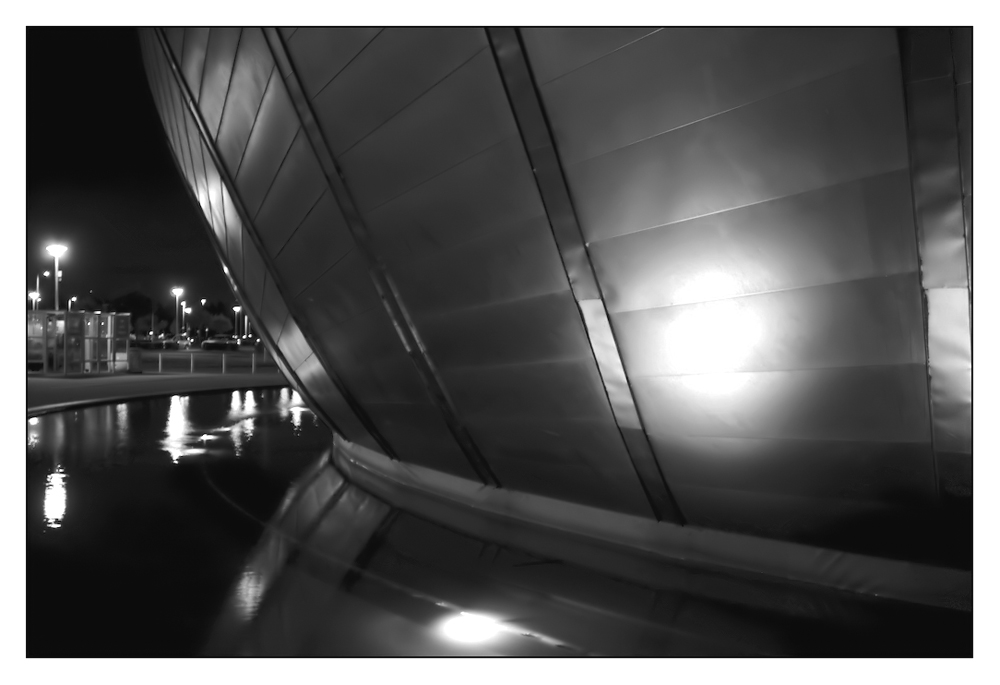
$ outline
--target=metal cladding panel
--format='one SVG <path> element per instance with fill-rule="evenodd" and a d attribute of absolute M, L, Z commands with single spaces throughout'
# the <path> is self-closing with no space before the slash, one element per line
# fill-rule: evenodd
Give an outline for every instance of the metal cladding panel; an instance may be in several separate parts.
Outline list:
<path fill-rule="evenodd" d="M 234 179 L 247 210 L 255 219 L 263 203 L 269 195 L 276 176 L 283 164 L 296 137 L 301 137 L 299 121 L 285 90 L 282 79 L 277 75 L 272 75 L 264 94 L 239 169 Z"/>
<path fill-rule="evenodd" d="M 972 27 L 955 27 L 951 29 L 952 52 L 955 74 L 955 82 L 959 85 L 972 83 L 972 38 Z"/>
<path fill-rule="evenodd" d="M 478 481 L 479 477 L 472 469 L 441 416 L 440 410 L 428 403 L 368 404 L 365 408 L 379 432 L 395 449 L 399 460 L 446 472 L 469 480 Z"/>
<path fill-rule="evenodd" d="M 928 442 L 930 438 L 925 367 L 921 364 L 909 365 L 675 376 L 633 377 L 632 384 L 654 446 L 658 437 L 686 436 L 903 442 Z M 669 463 L 670 454 L 656 451 L 663 464 Z"/>
<path fill-rule="evenodd" d="M 185 29 L 177 27 L 163 29 L 171 49 L 178 60 L 183 53 L 183 48 L 185 33 Z"/>
<path fill-rule="evenodd" d="M 357 249 L 353 249 L 340 258 L 296 298 L 296 307 L 308 313 L 308 317 L 316 333 L 325 332 L 358 316 L 382 307 L 382 304 L 368 277 L 367 265 Z"/>
<path fill-rule="evenodd" d="M 601 58 L 645 37 L 662 30 L 650 27 L 635 28 L 531 28 L 521 29 L 521 35 L 530 58 L 536 81 L 540 86 Z"/>
<path fill-rule="evenodd" d="M 263 293 L 259 309 L 254 310 L 259 313 L 261 321 L 271 340 L 277 342 L 288 315 L 287 309 L 273 277 L 270 273 L 265 272 L 264 276 Z"/>
<path fill-rule="evenodd" d="M 198 103 L 208 131 L 213 140 L 217 136 L 227 96 L 229 92 L 235 58 L 242 31 L 238 28 L 211 28 L 206 50 L 205 63 Z"/>
<path fill-rule="evenodd" d="M 748 294 L 916 272 L 917 264 L 909 175 L 903 170 L 843 184 L 594 243 L 590 247 L 609 311 L 620 312 L 720 299 Z"/>
<path fill-rule="evenodd" d="M 915 167 L 925 171 L 913 175 L 914 194 L 917 206 L 917 222 L 924 284 L 927 288 L 968 286 L 962 207 L 961 171 L 954 85 L 949 78 L 939 78 L 907 85 L 907 93 L 910 104 L 909 127 L 918 134 L 911 139 L 911 153 Z"/>
<path fill-rule="evenodd" d="M 280 332 L 275 341 L 291 368 L 297 368 L 311 353 L 308 343 L 298 325 L 291 316 L 287 316 Z"/>
<path fill-rule="evenodd" d="M 184 78 L 189 85 L 195 101 L 199 99 L 203 75 L 210 29 L 206 28 L 187 28 L 185 32 L 185 37 L 183 47 L 184 52 L 179 61 Z"/>
<path fill-rule="evenodd" d="M 243 283 L 244 275 L 243 244 L 244 231 L 242 222 L 233 204 L 232 199 L 227 188 L 223 187 L 222 194 L 224 214 L 226 221 L 226 240 L 223 250 L 227 253 L 233 277 Z"/>
<path fill-rule="evenodd" d="M 894 56 L 851 69 L 594 158 L 565 168 L 584 235 L 592 242 L 645 229 L 905 168 L 907 160 L 898 59 Z M 556 119 L 553 124 L 558 139 L 560 124 Z"/>
<path fill-rule="evenodd" d="M 444 250 L 500 232 L 513 231 L 517 225 L 529 223 L 549 227 L 533 178 L 523 172 L 527 161 L 521 140 L 510 138 L 477 154 L 393 200 L 366 214 L 366 222 L 378 247 L 379 253 L 393 269 L 402 268 L 426 258 L 436 258 Z"/>
<path fill-rule="evenodd" d="M 401 292 L 405 292 L 407 304 L 426 341 L 434 334 L 426 329 L 425 318 L 436 313 L 463 315 L 467 309 L 507 303 L 568 291 L 568 286 L 547 220 L 542 216 L 525 222 L 456 243 L 441 245 L 439 251 L 419 258 L 391 262 L 394 280 Z M 499 343 L 505 337 L 501 330 Z"/>
<path fill-rule="evenodd" d="M 223 185 L 217 167 L 207 154 L 207 150 L 203 144 L 202 149 L 203 160 L 205 158 L 206 179 L 209 201 L 211 208 L 211 223 L 217 237 L 223 246 L 226 242 L 226 228 L 225 205 L 223 198 Z"/>
<path fill-rule="evenodd" d="M 963 459 L 971 461 L 971 398 L 970 213 L 971 188 L 964 185 L 971 177 L 971 167 L 965 166 L 970 155 L 967 139 L 970 135 L 960 82 L 971 76 L 962 34 L 946 28 L 901 29 L 900 40 L 906 83 L 907 118 L 915 213 L 917 221 L 922 283 L 927 304 L 927 327 L 930 398 L 934 440 L 942 492 L 950 497 L 968 498 L 972 482 L 959 480 L 971 475 L 971 464 L 957 466 Z"/>
<path fill-rule="evenodd" d="M 239 42 L 217 136 L 216 143 L 219 153 L 231 176 L 236 176 L 273 68 L 273 59 L 260 29 L 244 29 Z"/>
<path fill-rule="evenodd" d="M 301 224 L 324 193 L 328 193 L 325 180 L 305 135 L 300 131 L 290 147 L 254 221 L 259 236 L 265 248 L 272 258 L 280 252 L 290 236 Z M 322 260 L 323 254 L 316 251 L 302 261 L 313 261 Z"/>
<path fill-rule="evenodd" d="M 678 436 L 658 439 L 659 445 L 672 455 L 664 464 L 667 477 L 672 484 L 733 490 L 893 504 L 931 506 L 934 500 L 934 483 L 930 476 L 933 457 L 929 443 L 908 443 L 762 439 Z"/>
<path fill-rule="evenodd" d="M 972 370 L 968 290 L 962 288 L 932 288 L 926 292 L 928 311 L 928 354 L 932 365 L 931 394 L 935 424 L 935 448 L 947 452 L 972 453 L 971 421 L 972 417 L 972 397 L 971 376 Z"/>
<path fill-rule="evenodd" d="M 339 156 L 392 118 L 486 47 L 482 29 L 444 28 L 439 29 L 389 28 L 381 31 L 313 100 L 318 120 L 334 156 Z M 288 47 L 296 64 L 317 59 L 315 51 L 308 52 L 293 41 Z M 351 29 L 357 33 L 368 29 Z"/>
<path fill-rule="evenodd" d="M 919 548 L 920 528 L 914 522 L 925 523 L 926 519 L 919 517 L 919 510 L 889 506 L 873 502 L 721 489 L 678 484 L 674 490 L 681 507 L 702 526 L 759 536 L 776 537 L 804 544 L 825 545 L 841 548 L 853 548 L 859 552 L 882 556 L 894 556 L 901 545 Z M 745 516 L 748 511 L 755 512 L 753 517 Z"/>
<path fill-rule="evenodd" d="M 896 56 L 896 42 L 891 28 L 867 29 L 814 28 L 791 31 L 779 28 L 747 28 L 741 29 L 693 28 L 661 30 L 541 87 L 550 117 L 559 122 L 556 139 L 565 165 L 595 157 L 703 119 L 778 94 L 875 59 Z M 547 71 L 544 51 L 537 59 L 529 44 L 529 55 L 537 71 Z M 543 37 L 550 30 L 539 30 Z"/>
<path fill-rule="evenodd" d="M 522 417 L 512 420 L 486 418 L 468 420 L 470 431 L 488 459 L 492 468 L 506 488 L 571 501 L 584 502 L 594 506 L 644 517 L 651 517 L 650 508 L 630 464 L 613 420 L 609 414 L 606 420 L 570 420 L 545 417 L 541 422 Z"/>
<path fill-rule="evenodd" d="M 919 278 L 914 273 L 731 298 L 696 304 L 640 310 L 613 315 L 612 321 L 620 339 L 623 360 L 632 377 L 746 371 L 765 371 L 920 363 L 925 361 Z"/>
<path fill-rule="evenodd" d="M 378 128 L 338 158 L 359 209 L 363 214 L 504 140 L 517 136 L 517 128 L 509 112 L 503 89 L 490 52 L 483 50 Z"/>
<path fill-rule="evenodd" d="M 359 419 L 331 379 L 329 373 L 317 356 L 313 352 L 294 370 L 304 387 L 308 388 L 311 396 L 323 416 L 328 417 L 335 429 L 348 440 L 380 452 L 380 447 Z"/>
<path fill-rule="evenodd" d="M 304 27 L 294 33 L 293 37 L 285 36 L 286 43 L 297 73 L 303 84 L 307 97 L 312 99 L 338 75 L 379 33 L 382 29 L 374 28 L 328 28 Z"/>
<path fill-rule="evenodd" d="M 964 196 L 971 196 L 973 191 L 972 180 L 972 83 L 959 84 L 956 89 L 957 93 L 958 124 L 959 146 L 963 192 Z"/>
<path fill-rule="evenodd" d="M 274 264 L 290 297 L 296 298 L 320 279 L 354 248 L 354 243 L 347 229 L 342 216 L 331 193 L 327 189 L 313 205 L 308 208 L 308 213 L 293 231 L 279 251 L 275 253 Z"/>
<path fill-rule="evenodd" d="M 254 311 L 260 311 L 260 305 L 263 297 L 264 283 L 266 276 L 265 264 L 262 256 L 248 233 L 247 225 L 242 226 L 241 245 L 243 256 L 243 278 L 242 282 L 246 296 L 242 304 Z"/>
<path fill-rule="evenodd" d="M 414 319 L 421 331 L 423 342 L 433 353 L 440 370 L 465 367 L 487 368 L 521 364 L 537 364 L 588 359 L 591 353 L 572 294 L 566 288 L 562 292 L 503 303 L 448 311 L 433 317 L 421 317 Z"/>

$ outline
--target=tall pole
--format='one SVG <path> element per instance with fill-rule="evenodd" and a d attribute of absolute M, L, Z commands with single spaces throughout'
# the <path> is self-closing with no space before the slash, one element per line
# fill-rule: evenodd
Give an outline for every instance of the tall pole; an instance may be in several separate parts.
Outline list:
<path fill-rule="evenodd" d="M 237 338 L 239 335 L 239 313 L 241 310 L 241 306 L 237 305 L 233 307 L 234 315 L 234 332 Z"/>
<path fill-rule="evenodd" d="M 175 335 L 179 335 L 180 331 L 179 329 L 181 316 L 180 313 L 180 304 L 179 297 L 184 293 L 183 288 L 179 287 L 174 287 L 171 291 L 175 298 L 175 311 L 176 315 L 175 322 Z"/>
<path fill-rule="evenodd" d="M 60 278 L 59 263 L 59 258 L 69 249 L 62 245 L 54 244 L 46 247 L 46 251 L 54 257 L 54 271 L 53 275 L 54 281 L 54 309 L 59 310 L 59 282 Z"/>

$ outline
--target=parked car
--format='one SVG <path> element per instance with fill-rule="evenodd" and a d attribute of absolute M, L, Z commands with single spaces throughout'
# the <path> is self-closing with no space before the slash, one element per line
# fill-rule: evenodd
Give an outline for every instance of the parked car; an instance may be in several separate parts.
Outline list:
<path fill-rule="evenodd" d="M 238 340 L 234 337 L 223 334 L 218 334 L 209 338 L 201 343 L 201 349 L 206 350 L 227 350 L 234 351 L 238 349 Z"/>

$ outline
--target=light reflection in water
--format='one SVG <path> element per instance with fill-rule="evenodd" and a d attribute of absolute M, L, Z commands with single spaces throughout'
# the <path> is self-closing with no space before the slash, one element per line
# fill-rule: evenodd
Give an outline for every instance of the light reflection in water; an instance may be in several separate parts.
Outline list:
<path fill-rule="evenodd" d="M 61 467 L 57 467 L 57 471 L 46 476 L 46 483 L 44 501 L 44 513 L 46 525 L 51 528 L 59 528 L 65 515 L 66 505 L 66 474 L 62 472 Z"/>
<path fill-rule="evenodd" d="M 250 412 L 256 409 L 256 403 L 253 392 L 249 390 L 245 392 L 245 396 L 244 405 L 245 411 Z"/>
<path fill-rule="evenodd" d="M 165 436 L 160 445 L 170 456 L 174 464 L 182 457 L 206 453 L 204 448 L 187 446 L 187 441 L 192 428 L 188 418 L 188 397 L 177 395 L 172 396 L 165 431 Z"/>
<path fill-rule="evenodd" d="M 234 390 L 231 395 L 230 410 L 230 415 L 234 415 L 239 413 L 241 406 L 241 400 L 239 391 Z"/>
<path fill-rule="evenodd" d="M 245 619 L 252 619 L 257 613 L 263 594 L 264 586 L 263 577 L 255 571 L 247 569 L 243 572 L 237 585 L 235 594 L 237 607 Z"/>
<path fill-rule="evenodd" d="M 291 408 L 291 422 L 293 426 L 297 434 L 301 428 L 301 415 L 305 408 L 297 406 Z"/>

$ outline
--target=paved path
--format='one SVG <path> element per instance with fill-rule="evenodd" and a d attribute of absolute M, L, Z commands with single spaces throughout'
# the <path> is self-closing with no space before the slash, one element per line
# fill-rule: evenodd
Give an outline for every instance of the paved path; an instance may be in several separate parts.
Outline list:
<path fill-rule="evenodd" d="M 289 384 L 281 373 L 233 373 L 121 374 L 91 377 L 80 377 L 68 378 L 27 376 L 27 413 L 31 415 L 66 409 L 71 407 L 145 397 L 205 391 L 268 387 L 282 387 Z"/>

